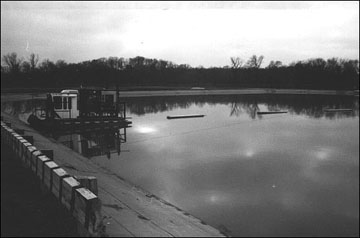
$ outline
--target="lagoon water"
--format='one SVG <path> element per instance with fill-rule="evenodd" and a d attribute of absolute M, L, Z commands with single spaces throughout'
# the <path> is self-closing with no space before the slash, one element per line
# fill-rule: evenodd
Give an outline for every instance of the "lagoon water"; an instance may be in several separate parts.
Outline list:
<path fill-rule="evenodd" d="M 59 141 L 82 153 L 95 163 L 110 170 L 134 184 L 162 198 L 231 236 L 359 236 L 359 98 L 350 96 L 260 95 L 226 96 L 187 96 L 128 98 L 124 99 L 128 105 L 127 116 L 131 117 L 132 127 L 121 131 L 121 135 L 116 135 L 115 131 L 107 131 L 88 133 L 81 135 L 64 135 L 56 137 Z M 168 120 L 167 116 L 180 114 L 205 114 L 203 118 L 195 118 Z M 352 108 L 353 112 L 325 113 L 325 108 Z M 256 111 L 276 111 L 289 111 L 284 114 L 257 115 Z"/>

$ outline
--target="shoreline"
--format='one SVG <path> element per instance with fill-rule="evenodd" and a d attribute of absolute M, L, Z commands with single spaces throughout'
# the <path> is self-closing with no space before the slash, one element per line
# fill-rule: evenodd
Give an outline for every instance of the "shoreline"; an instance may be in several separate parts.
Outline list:
<path fill-rule="evenodd" d="M 205 96 L 210 95 L 248 95 L 271 94 L 282 94 L 305 95 L 332 95 L 355 96 L 359 96 L 359 90 L 319 90 L 297 89 L 255 89 L 215 89 L 211 90 L 206 89 L 202 90 L 152 90 L 126 91 L 119 91 L 120 98 L 139 97 L 146 97 L 169 96 L 193 96 L 201 95 Z M 38 91 L 31 92 L 1 92 L 1 102 L 11 101 L 15 101 L 32 99 L 41 99 L 46 96 L 46 92 Z"/>

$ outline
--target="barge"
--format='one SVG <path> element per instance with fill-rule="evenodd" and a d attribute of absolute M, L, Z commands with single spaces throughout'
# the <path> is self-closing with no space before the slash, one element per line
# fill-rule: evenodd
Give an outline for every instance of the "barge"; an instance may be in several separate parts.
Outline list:
<path fill-rule="evenodd" d="M 97 127 L 119 127 L 123 128 L 130 127 L 131 121 L 127 120 L 126 115 L 126 103 L 119 101 L 119 90 L 110 90 L 88 89 L 81 89 L 77 90 L 63 90 L 59 93 L 48 93 L 44 107 L 40 108 L 35 108 L 28 119 L 28 123 L 35 128 L 54 131 L 61 130 L 70 130 L 82 128 Z"/>

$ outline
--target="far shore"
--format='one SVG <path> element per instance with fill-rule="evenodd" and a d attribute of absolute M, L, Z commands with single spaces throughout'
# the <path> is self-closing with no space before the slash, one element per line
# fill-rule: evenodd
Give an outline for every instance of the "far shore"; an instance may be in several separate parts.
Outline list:
<path fill-rule="evenodd" d="M 121 98 L 136 97 L 166 96 L 175 96 L 210 95 L 240 95 L 263 94 L 284 94 L 307 95 L 340 95 L 355 96 L 359 96 L 359 90 L 319 90 L 297 89 L 259 89 L 255 88 L 253 89 L 201 89 L 173 90 L 147 90 L 125 91 L 120 91 L 119 94 Z M 10 91 L 4 92 L 6 91 L 1 91 L 1 101 L 13 101 L 33 99 L 38 99 L 45 98 L 46 92 L 43 90 L 34 89 L 31 91 L 22 92 L 18 90 Z M 52 89 L 47 92 L 60 92 L 61 89 L 56 90 Z"/>

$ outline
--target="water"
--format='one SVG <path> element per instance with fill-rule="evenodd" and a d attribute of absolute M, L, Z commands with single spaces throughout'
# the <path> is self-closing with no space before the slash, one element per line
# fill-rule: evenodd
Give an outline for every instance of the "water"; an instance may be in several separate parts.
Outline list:
<path fill-rule="evenodd" d="M 128 116 L 132 117 L 133 127 L 121 131 L 93 132 L 80 135 L 63 135 L 56 138 L 76 150 L 83 147 L 81 152 L 95 163 L 112 171 L 141 187 L 155 194 L 215 227 L 232 236 L 359 236 L 359 108 L 358 97 L 330 96 L 301 96 L 279 95 L 266 96 L 255 95 L 251 96 L 204 96 L 127 98 L 128 108 Z M 203 118 L 168 120 L 166 116 L 180 114 L 205 114 Z M 324 108 L 352 108 L 354 112 L 340 113 L 324 113 Z M 285 114 L 257 115 L 256 111 L 271 111 L 273 110 L 289 111 Z"/>

